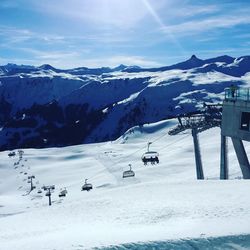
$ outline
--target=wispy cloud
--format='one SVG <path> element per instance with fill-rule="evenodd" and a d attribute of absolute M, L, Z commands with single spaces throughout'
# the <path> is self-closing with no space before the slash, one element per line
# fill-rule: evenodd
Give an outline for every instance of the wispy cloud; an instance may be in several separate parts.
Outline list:
<path fill-rule="evenodd" d="M 70 0 L 72 1 L 64 0 L 53 0 L 55 1 L 46 0 L 42 1 L 35 1 L 31 3 L 31 6 L 37 10 L 52 15 L 56 15 L 75 20 L 87 22 L 90 25 L 102 25 L 98 28 L 109 26 L 128 29 L 133 28 L 147 19 L 150 14 L 151 14 L 147 5 L 151 6 L 157 12 L 162 15 L 162 19 L 167 20 L 170 18 L 174 19 L 182 17 L 191 17 L 197 15 L 203 15 L 217 12 L 220 8 L 218 5 L 205 4 L 207 5 L 192 4 L 188 1 L 178 0 L 156 0 L 158 1 L 148 0 L 146 5 L 144 0 L 119 0 L 121 1 L 113 0 Z"/>
<path fill-rule="evenodd" d="M 120 64 L 123 64 L 131 66 L 133 65 L 137 65 L 143 67 L 156 67 L 161 66 L 163 65 L 158 62 L 141 56 L 130 56 L 122 55 L 118 55 L 116 56 L 101 58 L 96 58 L 92 59 L 84 60 L 83 61 L 84 64 L 90 67 L 99 67 L 105 65 L 105 66 L 114 67 Z"/>
<path fill-rule="evenodd" d="M 72 0 L 71 1 L 65 0 L 57 0 L 53 1 L 47 0 L 41 1 L 34 1 L 33 6 L 38 11 L 45 12 L 51 15 L 56 15 L 73 20 L 83 21 L 88 23 L 88 25 L 102 25 L 98 28 L 100 29 L 105 26 L 110 25 L 121 28 L 130 28 L 139 21 L 147 14 L 147 10 L 143 7 L 140 1 L 130 0 L 117 1 L 117 0 Z"/>
<path fill-rule="evenodd" d="M 174 11 L 174 15 L 175 15 L 179 17 L 191 17 L 199 15 L 212 14 L 216 13 L 221 10 L 221 7 L 218 5 L 185 5 L 184 3 L 184 6 L 179 6 L 177 5 L 175 10 Z"/>
<path fill-rule="evenodd" d="M 29 48 L 24 48 L 20 47 L 22 48 L 18 48 L 15 50 L 23 51 L 27 53 L 32 54 L 35 59 L 44 60 L 60 60 L 71 57 L 74 58 L 75 56 L 75 58 L 80 56 L 83 55 L 83 51 L 81 51 L 81 53 L 74 51 L 70 51 L 68 52 L 56 50 L 52 51 L 45 51 Z M 87 50 L 86 52 L 88 52 Z"/>
<path fill-rule="evenodd" d="M 0 37 L 3 41 L 0 46 L 5 44 L 8 45 L 12 45 L 25 42 L 33 42 L 33 43 L 37 41 L 46 44 L 52 44 L 54 45 L 63 43 L 68 45 L 68 46 L 81 43 L 90 44 L 94 44 L 98 43 L 103 44 L 122 44 L 128 43 L 132 39 L 127 35 L 122 34 L 117 31 L 108 31 L 98 34 L 73 35 L 69 35 L 65 36 L 54 33 L 55 34 L 48 34 L 36 32 L 32 31 L 28 29 L 20 29 L 18 28 L 0 25 Z"/>
<path fill-rule="evenodd" d="M 33 33 L 30 31 L 26 29 L 19 29 L 14 27 L 4 26 L 0 26 L 0 36 L 2 40 L 3 38 L 6 42 L 11 43 L 13 43 L 25 41 L 30 39 L 33 37 Z"/>
<path fill-rule="evenodd" d="M 250 16 L 248 15 L 235 16 L 229 15 L 222 15 L 224 16 L 211 17 L 203 19 L 198 19 L 177 24 L 173 25 L 169 25 L 161 28 L 164 32 L 168 33 L 170 32 L 173 34 L 181 36 L 191 36 L 195 34 L 202 33 L 212 30 L 221 29 L 225 29 L 233 27 L 239 25 L 250 24 Z"/>
<path fill-rule="evenodd" d="M 87 57 L 82 54 L 77 52 L 70 52 L 66 53 L 62 51 L 46 52 L 38 51 L 26 48 L 22 48 L 22 50 L 27 51 L 33 54 L 32 59 L 17 58 L 10 60 L 6 58 L 0 58 L 0 63 L 3 64 L 9 63 L 9 62 L 21 64 L 30 64 L 38 66 L 42 64 L 50 64 L 54 66 L 54 67 L 67 69 L 68 68 L 80 67 L 81 66 L 93 68 L 106 66 L 110 67 L 114 67 L 123 64 L 131 66 L 136 65 L 143 67 L 157 67 L 163 65 L 156 61 L 140 56 L 132 56 L 120 55 L 108 57 L 85 58 Z"/>
<path fill-rule="evenodd" d="M 4 40 L 7 44 L 14 44 L 24 42 L 30 40 L 35 41 L 33 40 L 38 40 L 40 41 L 49 43 L 50 42 L 60 42 L 64 40 L 64 37 L 59 35 L 51 34 L 44 34 L 36 32 L 34 32 L 28 29 L 22 29 L 14 27 L 0 25 L 0 38 Z"/>
<path fill-rule="evenodd" d="M 86 59 L 85 57 L 81 56 L 75 56 L 68 54 L 69 55 L 64 55 L 64 60 L 66 57 L 66 61 L 62 61 L 61 56 L 57 58 L 51 59 L 50 57 L 49 62 L 56 67 L 63 68 L 69 68 L 82 66 L 92 68 L 96 68 L 105 66 L 106 67 L 115 67 L 121 64 L 127 65 L 130 66 L 135 65 L 143 67 L 158 67 L 163 65 L 158 62 L 145 57 L 139 56 L 132 56 L 120 55 L 108 57 L 99 57 Z M 44 63 L 46 63 L 46 60 L 43 60 Z"/>
<path fill-rule="evenodd" d="M 0 0 L 1 19 L 0 30 L 0 53 L 2 57 L 11 61 L 24 63 L 30 61 L 37 65 L 47 63 L 63 68 L 80 66 L 97 67 L 106 65 L 113 66 L 122 63 L 130 65 L 137 64 L 144 67 L 162 66 L 161 64 L 170 64 L 185 59 L 194 53 L 198 55 L 215 56 L 214 48 L 218 49 L 216 55 L 223 53 L 238 54 L 247 52 L 250 24 L 250 1 L 240 0 L 236 1 L 230 0 L 211 1 L 199 0 L 74 0 L 44 0 L 40 1 L 30 0 Z"/>

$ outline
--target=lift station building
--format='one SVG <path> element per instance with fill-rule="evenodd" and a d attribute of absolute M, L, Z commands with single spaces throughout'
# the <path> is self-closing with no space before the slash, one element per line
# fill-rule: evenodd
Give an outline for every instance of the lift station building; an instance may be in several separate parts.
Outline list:
<path fill-rule="evenodd" d="M 232 141 L 235 152 L 241 169 L 243 178 L 246 179 L 250 179 L 250 167 L 248 157 L 245 150 L 244 146 L 243 141 L 250 141 L 250 89 L 246 88 L 240 88 L 233 90 L 229 88 L 225 90 L 225 98 L 223 104 L 222 118 L 221 131 L 221 153 L 220 176 L 221 179 L 228 179 L 228 170 L 227 147 L 227 138 L 230 137 Z"/>

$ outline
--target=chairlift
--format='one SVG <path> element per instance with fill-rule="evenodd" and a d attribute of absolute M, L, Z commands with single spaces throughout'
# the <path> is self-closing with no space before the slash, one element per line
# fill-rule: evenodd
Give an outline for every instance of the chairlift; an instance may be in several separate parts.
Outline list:
<path fill-rule="evenodd" d="M 131 164 L 129 164 L 130 169 L 123 172 L 123 178 L 134 177 L 135 175 L 135 173 L 132 169 Z"/>
<path fill-rule="evenodd" d="M 85 183 L 82 187 L 82 191 L 90 191 L 92 188 L 93 190 L 93 188 L 92 184 L 88 183 L 87 182 L 88 179 L 85 179 Z"/>
<path fill-rule="evenodd" d="M 43 185 L 41 188 L 45 191 L 49 189 L 54 190 L 55 189 L 55 185 L 47 186 Z"/>
<path fill-rule="evenodd" d="M 13 151 L 14 152 L 11 152 L 7 155 L 10 157 L 12 157 L 16 155 L 17 154 Z"/>
<path fill-rule="evenodd" d="M 42 193 L 42 190 L 40 188 L 37 192 L 38 194 Z"/>
<path fill-rule="evenodd" d="M 31 183 L 31 181 L 32 180 L 28 179 L 27 183 Z"/>
<path fill-rule="evenodd" d="M 58 196 L 61 197 L 65 197 L 67 193 L 67 191 L 65 187 L 63 190 L 62 188 Z"/>
<path fill-rule="evenodd" d="M 51 194 L 52 193 L 48 190 L 45 195 L 46 196 L 50 196 Z"/>
<path fill-rule="evenodd" d="M 145 166 L 146 165 L 148 164 L 146 163 L 151 163 L 153 166 L 156 162 L 158 165 L 159 161 L 159 153 L 155 151 L 149 151 L 149 147 L 152 143 L 153 142 L 149 142 L 148 145 L 148 151 L 143 154 L 141 160 L 142 158 L 142 160 Z"/>

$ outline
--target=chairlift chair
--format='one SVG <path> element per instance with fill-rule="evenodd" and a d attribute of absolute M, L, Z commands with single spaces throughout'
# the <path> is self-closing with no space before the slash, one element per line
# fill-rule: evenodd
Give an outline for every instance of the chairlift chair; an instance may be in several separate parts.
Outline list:
<path fill-rule="evenodd" d="M 87 179 L 85 179 L 85 183 L 82 187 L 82 191 L 90 191 L 92 188 L 93 190 L 93 188 L 92 184 L 88 183 L 87 184 Z"/>
<path fill-rule="evenodd" d="M 43 189 L 45 191 L 49 190 L 49 188 L 52 193 L 55 188 L 55 185 L 47 186 L 44 185 L 40 188 Z"/>
<path fill-rule="evenodd" d="M 143 154 L 141 160 L 142 158 L 142 160 L 145 166 L 146 165 L 148 164 L 146 163 L 151 163 L 152 165 L 156 163 L 158 164 L 159 162 L 159 153 L 155 151 L 149 151 L 149 147 L 152 143 L 153 142 L 149 142 L 148 145 L 148 151 Z"/>
<path fill-rule="evenodd" d="M 7 155 L 10 157 L 12 157 L 16 155 L 16 153 L 15 152 L 11 152 Z"/>
<path fill-rule="evenodd" d="M 49 189 L 54 190 L 55 189 L 55 185 L 47 186 L 44 185 L 40 188 L 44 189 L 44 191 L 48 190 Z"/>
<path fill-rule="evenodd" d="M 40 188 L 37 192 L 38 194 L 42 193 L 42 190 Z"/>
<path fill-rule="evenodd" d="M 62 197 L 66 197 L 66 194 L 64 192 L 60 192 L 58 196 L 61 198 Z"/>
<path fill-rule="evenodd" d="M 58 196 L 61 197 L 65 197 L 67 193 L 67 191 L 65 187 L 63 190 L 61 190 Z"/>
<path fill-rule="evenodd" d="M 132 169 L 131 164 L 129 164 L 130 169 L 123 172 L 123 178 L 134 177 L 135 175 L 135 173 Z"/>

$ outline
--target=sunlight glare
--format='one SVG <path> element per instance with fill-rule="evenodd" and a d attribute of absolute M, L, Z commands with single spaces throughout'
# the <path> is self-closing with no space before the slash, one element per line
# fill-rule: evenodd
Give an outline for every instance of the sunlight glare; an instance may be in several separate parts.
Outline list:
<path fill-rule="evenodd" d="M 179 49 L 182 54 L 185 55 L 185 51 L 184 49 L 174 35 L 168 30 L 158 14 L 157 14 L 155 10 L 152 6 L 148 0 L 141 0 L 144 5 L 150 14 L 156 22 L 160 27 L 160 28 L 164 33 L 165 34 L 171 39 L 172 43 L 176 45 Z"/>

